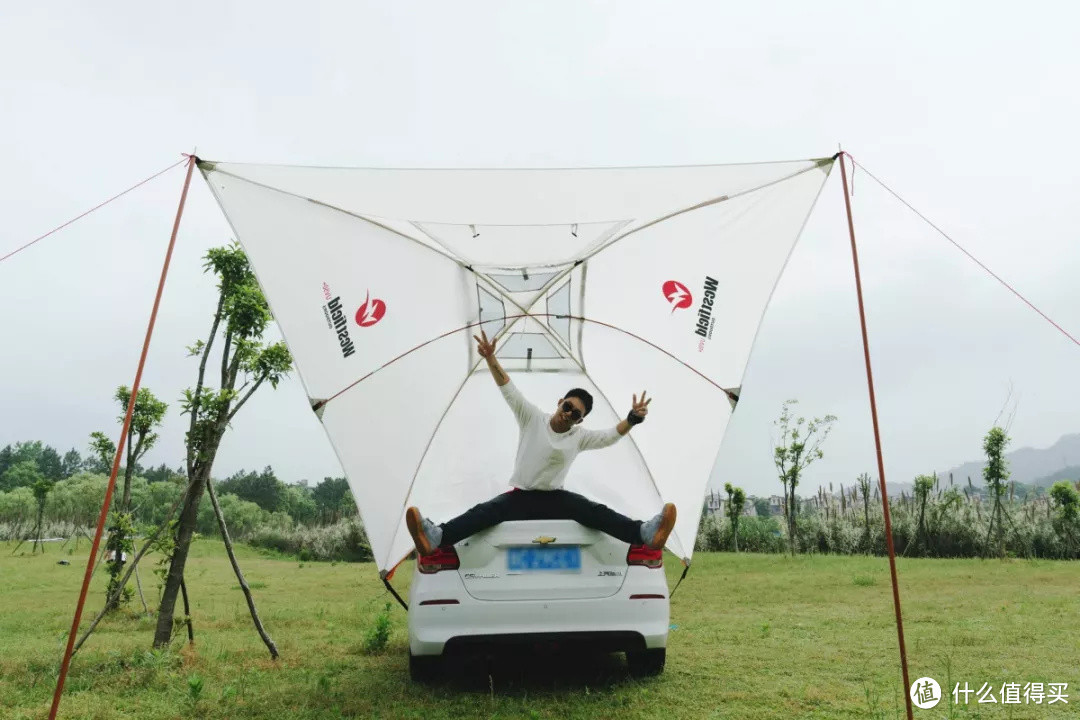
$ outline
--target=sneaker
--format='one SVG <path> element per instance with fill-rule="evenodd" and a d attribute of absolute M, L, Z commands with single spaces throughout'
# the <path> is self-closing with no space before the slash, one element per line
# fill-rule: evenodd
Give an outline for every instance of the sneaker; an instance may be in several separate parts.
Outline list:
<path fill-rule="evenodd" d="M 422 517 L 417 507 L 409 507 L 406 512 L 406 521 L 408 529 L 413 539 L 418 555 L 424 556 L 432 554 L 441 544 L 442 530 L 430 520 Z"/>
<path fill-rule="evenodd" d="M 651 549 L 655 550 L 662 549 L 666 543 L 668 537 L 676 522 L 676 509 L 674 504 L 666 503 L 659 514 L 642 524 L 640 533 L 643 543 Z"/>

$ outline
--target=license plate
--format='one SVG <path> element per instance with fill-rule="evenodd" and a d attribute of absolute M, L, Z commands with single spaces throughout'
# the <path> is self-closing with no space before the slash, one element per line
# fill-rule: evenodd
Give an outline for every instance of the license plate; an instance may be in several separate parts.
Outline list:
<path fill-rule="evenodd" d="M 561 546 L 557 547 L 514 547 L 508 548 L 508 570 L 512 572 L 550 571 L 579 572 L 581 568 L 580 548 L 576 546 Z"/>

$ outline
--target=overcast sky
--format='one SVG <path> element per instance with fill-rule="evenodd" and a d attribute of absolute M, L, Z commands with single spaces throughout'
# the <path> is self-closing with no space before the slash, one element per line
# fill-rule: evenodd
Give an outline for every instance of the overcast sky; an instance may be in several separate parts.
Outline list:
<path fill-rule="evenodd" d="M 296 5 L 215 1 L 175 4 L 18 3 L 0 10 L 0 123 L 5 171 L 0 177 L 0 256 L 196 149 L 206 159 L 273 163 L 432 167 L 600 166 L 744 162 L 830 156 L 840 144 L 1071 332 L 1080 333 L 1078 170 L 1080 165 L 1077 10 L 1071 3 L 716 3 L 307 3 Z M 888 481 L 896 483 L 980 457 L 983 437 L 1014 387 L 1013 447 L 1048 447 L 1062 434 L 1080 431 L 1077 410 L 1079 350 L 862 174 L 856 171 L 854 203 Z M 91 430 L 118 431 L 113 389 L 132 380 L 183 177 L 179 168 L 0 265 L 0 444 L 35 439 L 84 452 Z M 839 169 L 830 178 L 763 322 L 714 481 L 731 480 L 758 495 L 780 490 L 771 461 L 770 434 L 784 398 L 798 398 L 803 413 L 840 417 L 820 463 L 806 477 L 804 490 L 877 471 Z M 207 332 L 215 299 L 214 283 L 201 273 L 201 255 L 231 238 L 224 218 L 199 175 L 195 175 L 143 382 L 171 405 L 160 443 L 147 460 L 181 465 L 184 427 L 177 400 L 197 372 L 183 348 Z M 295 379 L 258 395 L 239 415 L 218 456 L 216 475 L 269 465 L 287 482 L 342 474 L 330 445 Z"/>

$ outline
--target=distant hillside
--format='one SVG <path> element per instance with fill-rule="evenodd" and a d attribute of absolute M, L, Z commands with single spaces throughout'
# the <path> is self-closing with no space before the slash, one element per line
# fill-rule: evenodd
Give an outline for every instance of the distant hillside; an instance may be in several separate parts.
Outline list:
<path fill-rule="evenodd" d="M 1080 479 L 1077 471 L 1080 467 L 1080 433 L 1062 436 L 1054 445 L 1045 449 L 1021 448 L 1006 454 L 1011 481 L 1021 482 L 1031 485 L 1042 485 L 1043 481 L 1060 473 L 1067 473 L 1056 479 Z M 943 481 L 947 484 L 949 473 L 953 473 L 955 485 L 966 485 L 968 476 L 977 487 L 983 485 L 982 471 L 986 461 L 969 462 L 939 474 Z"/>
<path fill-rule="evenodd" d="M 1076 481 L 1080 479 L 1080 465 L 1067 467 L 1052 474 L 1038 479 L 1034 482 L 1034 486 L 1039 487 L 1050 487 L 1055 483 L 1062 480 Z"/>

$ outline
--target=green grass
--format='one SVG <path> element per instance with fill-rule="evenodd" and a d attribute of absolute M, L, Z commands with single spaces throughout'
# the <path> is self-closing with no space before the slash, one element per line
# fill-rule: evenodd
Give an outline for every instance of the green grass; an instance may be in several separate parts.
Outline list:
<path fill-rule="evenodd" d="M 903 702 L 888 562 L 880 558 L 699 553 L 690 573 L 673 598 L 667 668 L 661 677 L 640 681 L 628 678 L 622 657 L 538 656 L 454 664 L 444 682 L 428 688 L 408 680 L 406 613 L 394 603 L 388 644 L 383 652 L 368 654 L 366 642 L 389 597 L 371 564 L 298 563 L 239 547 L 240 561 L 265 623 L 283 656 L 273 663 L 255 632 L 220 542 L 205 539 L 194 543 L 187 573 L 197 644 L 190 650 L 181 628 L 169 653 L 149 653 L 155 620 L 140 615 L 137 596 L 127 611 L 103 624 L 73 661 L 61 709 L 62 718 L 618 718 L 902 718 Z M 899 559 L 910 678 L 934 676 L 948 695 L 956 681 L 972 685 L 1031 682 L 1068 682 L 1069 705 L 979 705 L 973 695 L 967 707 L 915 710 L 916 717 L 1076 718 L 1080 701 L 1080 564 L 1063 562 Z M 84 567 L 86 551 L 13 556 L 0 544 L 0 718 L 45 718 Z M 83 622 L 100 609 L 107 575 L 97 572 Z M 157 602 L 156 581 L 147 563 L 142 580 L 151 609 Z M 394 579 L 404 596 L 412 567 L 406 562 Z M 672 585 L 682 568 L 669 559 L 666 570 Z"/>

